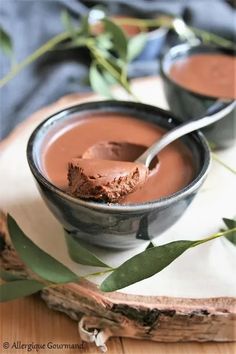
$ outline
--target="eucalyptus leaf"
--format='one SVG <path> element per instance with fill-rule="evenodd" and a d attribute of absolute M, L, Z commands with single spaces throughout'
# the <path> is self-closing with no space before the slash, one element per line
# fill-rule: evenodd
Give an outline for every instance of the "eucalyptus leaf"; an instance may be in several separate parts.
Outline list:
<path fill-rule="evenodd" d="M 105 18 L 101 21 L 103 21 L 105 28 L 106 31 L 111 34 L 112 38 L 113 46 L 114 49 L 120 57 L 124 60 L 128 59 L 127 58 L 127 50 L 128 42 L 126 37 L 122 29 L 114 23 L 114 22 L 107 18 Z"/>
<path fill-rule="evenodd" d="M 111 86 L 118 83 L 118 82 L 109 72 L 105 71 L 103 71 L 103 75 L 105 80 L 108 84 L 110 86 Z"/>
<path fill-rule="evenodd" d="M 93 51 L 93 56 L 95 60 L 98 64 L 100 63 L 99 60 L 98 56 L 102 57 L 106 60 L 111 57 L 111 53 L 106 49 L 102 48 L 99 48 L 96 44 L 95 42 L 94 46 L 96 46 L 96 51 Z M 99 49 L 99 53 L 98 51 Z"/>
<path fill-rule="evenodd" d="M 108 33 L 102 33 L 102 34 L 96 37 L 96 46 L 100 48 L 101 49 L 103 49 L 108 50 L 112 48 L 111 35 Z"/>
<path fill-rule="evenodd" d="M 137 57 L 141 52 L 144 48 L 146 44 L 147 40 L 147 34 L 145 33 L 142 33 L 130 38 L 128 42 L 128 61 L 131 61 Z"/>
<path fill-rule="evenodd" d="M 75 35 L 75 30 L 73 24 L 72 19 L 68 12 L 65 10 L 64 9 L 61 13 L 61 20 L 64 27 L 71 35 L 73 38 Z"/>
<path fill-rule="evenodd" d="M 33 294 L 41 290 L 45 287 L 45 285 L 35 280 L 17 280 L 15 281 L 1 284 L 0 287 L 0 302 L 4 302 L 17 299 L 23 297 Z"/>
<path fill-rule="evenodd" d="M 93 63 L 96 67 L 96 72 L 98 69 L 98 73 L 94 73 L 94 79 L 99 80 L 99 85 L 95 85 L 97 84 L 95 80 L 90 83 L 94 83 L 93 87 L 95 91 L 101 93 L 105 96 L 109 97 L 113 97 L 113 96 L 110 90 L 110 85 L 114 83 L 121 84 L 123 87 L 122 77 L 126 68 L 126 63 L 119 58 L 115 58 L 109 51 L 102 49 L 91 51 L 94 58 L 94 62 Z M 101 61 L 101 55 L 103 59 Z M 108 90 L 105 88 L 108 86 Z M 101 84 L 101 89 L 99 88 Z"/>
<path fill-rule="evenodd" d="M 72 235 L 65 231 L 65 235 L 68 248 L 70 256 L 72 260 L 80 264 L 92 266 L 103 267 L 111 268 L 109 266 L 103 262 L 98 258 L 91 252 L 79 243 L 79 241 L 74 239 Z"/>
<path fill-rule="evenodd" d="M 160 246 L 150 248 L 136 255 L 125 262 L 109 275 L 101 284 L 100 289 L 105 292 L 109 292 L 117 290 L 128 286 L 144 279 L 148 278 L 161 271 L 171 263 L 189 248 L 194 246 L 195 241 L 187 241 L 176 241 Z"/>
<path fill-rule="evenodd" d="M 4 54 L 8 55 L 6 56 L 11 56 L 13 52 L 13 48 L 11 39 L 7 32 L 1 27 L 0 28 L 0 48 Z"/>
<path fill-rule="evenodd" d="M 236 226 L 236 219 L 233 219 L 223 218 L 223 220 L 225 224 L 229 230 L 234 229 Z M 225 236 L 229 241 L 235 245 L 236 245 L 236 231 L 231 231 L 233 232 Z"/>
<path fill-rule="evenodd" d="M 1 269 L 0 270 L 0 279 L 4 280 L 5 281 L 13 281 L 23 279 L 25 278 L 23 276 L 18 274 L 18 273 L 12 271 L 8 271 Z"/>
<path fill-rule="evenodd" d="M 17 252 L 19 256 L 22 260 L 30 269 L 41 277 L 49 281 L 56 283 L 65 283 L 69 282 L 78 281 L 78 276 L 70 270 L 65 266 L 51 256 L 42 250 L 29 239 L 23 232 L 19 227 L 14 219 L 8 214 L 7 220 L 9 233 L 14 247 Z"/>
<path fill-rule="evenodd" d="M 112 94 L 111 93 L 111 89 L 109 84 L 106 80 L 104 76 L 95 63 L 93 63 L 92 65 L 91 63 L 89 74 L 90 82 L 91 86 L 95 92 L 97 92 L 103 96 L 105 97 L 112 98 L 113 98 Z"/>
<path fill-rule="evenodd" d="M 110 66 L 112 66 L 115 71 L 120 75 L 122 75 L 122 70 L 126 68 L 127 67 L 125 62 L 119 58 L 116 58 L 110 55 L 108 56 L 110 57 L 106 58 L 106 59 Z"/>
<path fill-rule="evenodd" d="M 80 34 L 81 34 L 86 37 L 87 36 L 89 36 L 90 32 L 89 22 L 88 17 L 88 15 L 85 15 L 87 16 L 83 16 L 81 19 L 80 26 Z"/>

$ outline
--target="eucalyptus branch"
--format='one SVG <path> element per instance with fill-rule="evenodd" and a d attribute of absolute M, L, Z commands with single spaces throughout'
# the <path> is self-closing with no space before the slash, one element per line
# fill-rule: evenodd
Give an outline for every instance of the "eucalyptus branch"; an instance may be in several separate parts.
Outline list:
<path fill-rule="evenodd" d="M 224 230 L 220 232 L 215 233 L 210 236 L 204 238 L 196 241 L 192 241 L 190 246 L 188 247 L 191 248 L 192 248 L 204 243 L 208 242 L 215 239 L 232 234 L 232 233 L 236 232 L 236 227 L 230 229 Z M 103 271 L 92 273 L 85 276 L 84 277 L 84 278 L 88 278 L 96 276 L 104 275 L 104 274 L 116 271 L 120 268 L 119 267 L 115 268 L 109 268 Z M 158 248 L 162 246 L 155 246 L 150 249 L 160 249 Z M 149 252 L 149 249 L 147 249 L 143 252 Z M 155 267 L 155 263 L 153 266 Z M 135 256 L 136 257 L 139 255 Z"/>
<path fill-rule="evenodd" d="M 30 64 L 41 57 L 42 56 L 47 52 L 65 40 L 70 38 L 71 36 L 69 32 L 64 32 L 52 38 L 47 42 L 30 55 L 24 59 L 21 63 L 15 65 L 7 75 L 0 80 L 0 88 L 2 87 L 12 79 L 21 71 Z"/>
<path fill-rule="evenodd" d="M 151 247 L 127 260 L 106 277 L 100 286 L 100 289 L 105 292 L 115 291 L 126 287 L 155 275 L 159 273 L 189 249 L 212 240 L 219 237 L 232 235 L 236 231 L 236 227 L 234 227 L 229 230 L 223 231 L 212 235 L 204 239 L 194 241 L 186 240 L 175 241 L 159 246 Z M 230 222 L 235 223 L 231 219 Z"/>
<path fill-rule="evenodd" d="M 101 66 L 105 69 L 119 82 L 120 82 L 120 76 L 119 72 L 115 70 L 113 66 L 111 66 L 109 62 L 102 56 L 100 51 L 96 48 L 95 47 L 88 43 L 86 45 L 90 50 L 94 57 Z"/>
<path fill-rule="evenodd" d="M 138 99 L 131 89 L 127 78 L 127 72 L 126 67 L 122 69 L 121 70 L 121 74 L 116 70 L 102 54 L 100 50 L 93 45 L 89 43 L 86 44 L 86 45 L 92 54 L 94 58 L 97 62 L 102 67 L 115 78 L 115 79 L 125 90 L 128 94 L 132 95 L 133 98 L 137 101 L 138 101 Z"/>
<path fill-rule="evenodd" d="M 114 291 L 130 285 L 154 275 L 160 272 L 176 259 L 189 249 L 217 238 L 225 236 L 234 244 L 236 244 L 236 220 L 224 219 L 223 220 L 228 229 L 216 233 L 206 238 L 194 241 L 190 240 L 183 240 L 175 241 L 159 246 L 151 247 L 127 260 L 118 267 L 114 268 L 106 264 L 102 261 L 94 254 L 75 240 L 69 234 L 65 233 L 67 242 L 72 259 L 80 264 L 98 267 L 106 267 L 104 271 L 95 272 L 84 276 L 77 275 L 64 265 L 41 249 L 29 239 L 19 227 L 12 217 L 9 214 L 7 218 L 8 229 L 11 241 L 14 248 L 25 265 L 31 272 L 32 278 L 25 278 L 15 272 L 3 270 L 0 271 L 0 302 L 12 300 L 35 293 L 41 290 L 49 288 L 56 288 L 72 282 L 77 283 L 82 279 L 111 273 L 105 279 L 100 286 L 101 291 Z M 73 251 L 73 255 L 71 254 L 70 246 Z"/>
<path fill-rule="evenodd" d="M 140 28 L 141 29 L 146 30 L 149 28 L 153 28 L 164 27 L 170 29 L 174 29 L 173 22 L 175 18 L 166 16 L 165 16 L 154 19 L 146 19 L 126 18 L 122 18 L 114 19 L 114 23 L 115 22 L 119 25 L 125 25 L 136 26 Z M 203 42 L 211 42 L 226 48 L 236 48 L 235 43 L 230 40 L 226 39 L 211 32 L 206 31 L 195 27 L 189 26 L 187 25 L 192 32 L 197 36 L 201 38 Z"/>
<path fill-rule="evenodd" d="M 233 233 L 234 232 L 236 232 L 236 227 L 228 230 L 226 230 L 219 232 L 218 232 L 208 237 L 207 237 L 195 242 L 191 247 L 195 247 L 199 245 L 215 239 L 219 238 L 223 236 L 226 236 Z"/>
<path fill-rule="evenodd" d="M 204 31 L 204 30 L 189 26 L 190 29 L 194 32 L 196 36 L 199 36 L 202 40 L 202 41 L 206 43 L 211 42 L 226 48 L 231 48 L 235 49 L 236 47 L 235 43 L 229 40 L 215 34 L 211 32 Z"/>

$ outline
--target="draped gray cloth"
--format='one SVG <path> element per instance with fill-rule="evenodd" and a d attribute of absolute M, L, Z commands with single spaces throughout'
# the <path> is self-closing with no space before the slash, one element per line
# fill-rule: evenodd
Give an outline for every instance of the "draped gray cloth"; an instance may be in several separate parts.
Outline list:
<path fill-rule="evenodd" d="M 26 68 L 1 89 L 0 96 L 0 139 L 6 136 L 16 124 L 22 121 L 33 112 L 54 101 L 65 94 L 89 90 L 89 86 L 85 82 L 87 75 L 87 65 L 88 59 L 83 50 L 71 50 L 65 52 L 54 50 Z M 89 8 L 98 3 L 91 1 L 65 0 L 0 0 L 0 24 L 10 35 L 13 41 L 15 57 L 17 62 L 21 61 L 53 36 L 63 31 L 63 27 L 60 18 L 61 10 L 66 9 L 76 19 L 87 13 Z M 197 27 L 212 31 L 232 39 L 235 10 L 224 0 L 196 0 L 191 1 L 165 0 L 151 1 L 147 0 L 133 1 L 122 0 L 118 2 L 110 0 L 104 3 L 109 3 L 108 9 L 109 13 L 122 12 L 146 17 L 163 12 L 184 17 L 186 21 Z M 10 67 L 9 59 L 1 54 L 0 58 L 1 78 L 9 71 Z M 139 64 L 139 75 L 145 75 L 148 67 L 150 72 L 157 70 L 156 65 Z"/>

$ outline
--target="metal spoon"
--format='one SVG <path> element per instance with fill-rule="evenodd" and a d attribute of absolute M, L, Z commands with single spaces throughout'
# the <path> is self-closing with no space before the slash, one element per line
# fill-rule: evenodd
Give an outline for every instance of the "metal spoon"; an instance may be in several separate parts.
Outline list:
<path fill-rule="evenodd" d="M 173 26 L 175 31 L 178 35 L 182 41 L 187 41 L 190 45 L 195 46 L 193 45 L 198 45 L 202 42 L 200 40 L 185 22 L 182 18 L 178 18 L 178 17 L 174 19 L 172 23 Z"/>
<path fill-rule="evenodd" d="M 207 126 L 221 119 L 231 112 L 236 105 L 236 101 L 235 100 L 228 103 L 224 103 L 217 101 L 208 111 L 206 116 L 189 121 L 185 122 L 173 129 L 168 132 L 160 139 L 147 149 L 140 157 L 136 159 L 136 162 L 144 164 L 148 168 L 151 162 L 156 155 L 163 149 L 168 145 L 177 139 L 189 133 Z"/>

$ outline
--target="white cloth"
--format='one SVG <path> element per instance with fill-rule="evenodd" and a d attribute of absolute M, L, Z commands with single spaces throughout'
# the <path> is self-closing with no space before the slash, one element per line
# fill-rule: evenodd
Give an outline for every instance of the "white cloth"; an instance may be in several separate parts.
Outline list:
<path fill-rule="evenodd" d="M 26 145 L 28 138 L 36 123 L 23 127 L 15 136 L 11 143 L 7 143 L 0 154 L 0 209 L 10 213 L 29 237 L 39 246 L 79 274 L 87 274 L 97 271 L 92 267 L 81 266 L 75 263 L 69 258 L 65 242 L 62 228 L 47 208 L 41 198 L 35 184 L 26 161 Z M 188 297 L 236 296 L 235 272 L 236 266 L 236 247 L 223 237 L 187 251 L 159 274 L 121 290 L 126 293 L 144 295 L 156 295 Z M 233 218 L 236 214 L 236 176 L 217 163 L 213 162 L 208 179 L 191 205 L 178 223 L 153 242 L 157 244 L 167 243 L 174 240 L 187 239 L 192 240 L 206 237 L 217 231 L 223 226 L 222 217 Z M 118 252 L 92 248 L 101 259 L 112 265 L 118 265 L 135 254 L 146 248 L 147 242 L 140 249 Z M 236 167 L 236 147 L 220 153 L 219 157 L 232 166 Z M 105 277 L 100 277 L 92 280 L 98 283 Z M 55 111 L 55 106 L 50 108 Z"/>

